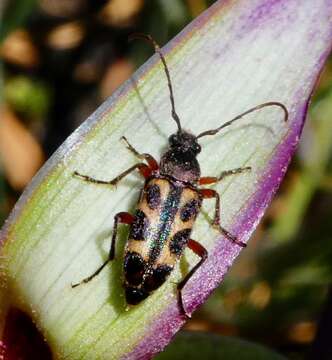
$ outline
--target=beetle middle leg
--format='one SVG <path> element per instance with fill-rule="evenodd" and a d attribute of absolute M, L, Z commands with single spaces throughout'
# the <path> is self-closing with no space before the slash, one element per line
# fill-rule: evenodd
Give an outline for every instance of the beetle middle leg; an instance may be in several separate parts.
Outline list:
<path fill-rule="evenodd" d="M 134 216 L 129 213 L 125 212 L 120 212 L 115 215 L 114 218 L 113 230 L 110 250 L 109 253 L 107 260 L 92 274 L 79 282 L 71 285 L 73 289 L 74 288 L 82 284 L 87 283 L 89 282 L 101 272 L 109 262 L 113 260 L 115 256 L 115 246 L 117 234 L 117 231 L 118 223 L 126 224 L 129 225 L 133 223 L 134 217 Z"/>
<path fill-rule="evenodd" d="M 203 198 L 204 199 L 215 198 L 216 200 L 215 207 L 215 211 L 214 218 L 212 222 L 212 226 L 214 227 L 223 235 L 228 239 L 234 243 L 242 247 L 246 247 L 246 244 L 240 241 L 234 236 L 221 226 L 220 221 L 220 197 L 217 191 L 216 191 L 212 189 L 199 189 L 200 193 Z"/>
<path fill-rule="evenodd" d="M 178 285 L 177 287 L 178 295 L 178 302 L 181 313 L 187 317 L 190 317 L 185 310 L 184 307 L 182 296 L 182 290 L 190 279 L 201 265 L 202 265 L 207 258 L 208 257 L 208 253 L 206 249 L 199 243 L 196 241 L 192 239 L 191 238 L 188 242 L 188 247 L 197 255 L 201 258 L 200 260 L 190 271 Z"/>

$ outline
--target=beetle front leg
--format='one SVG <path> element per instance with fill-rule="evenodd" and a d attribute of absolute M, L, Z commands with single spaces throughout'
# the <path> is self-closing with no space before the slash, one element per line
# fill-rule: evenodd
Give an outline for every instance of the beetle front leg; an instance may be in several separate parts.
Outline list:
<path fill-rule="evenodd" d="M 141 175 L 145 178 L 146 178 L 150 177 L 152 173 L 152 169 L 148 166 L 145 164 L 141 163 L 137 163 L 126 170 L 113 179 L 109 181 L 105 181 L 96 179 L 86 175 L 82 175 L 76 171 L 75 170 L 73 174 L 78 177 L 87 182 L 98 184 L 108 185 L 112 185 L 114 186 L 126 176 L 135 170 L 138 169 Z"/>
<path fill-rule="evenodd" d="M 115 256 L 115 247 L 117 232 L 118 222 L 129 225 L 132 224 L 133 220 L 134 220 L 134 216 L 129 213 L 125 212 L 120 212 L 114 216 L 114 221 L 112 237 L 110 251 L 107 259 L 94 273 L 80 281 L 80 282 L 73 284 L 71 284 L 72 288 L 74 288 L 82 284 L 87 283 L 89 282 L 101 272 L 109 262 L 113 260 Z"/>
<path fill-rule="evenodd" d="M 122 140 L 124 141 L 128 150 L 134 154 L 137 158 L 142 160 L 146 160 L 150 168 L 154 171 L 159 169 L 159 167 L 158 163 L 154 158 L 154 157 L 147 153 L 139 153 L 129 142 L 125 136 L 122 136 L 121 139 Z"/>
<path fill-rule="evenodd" d="M 215 207 L 215 211 L 214 218 L 212 222 L 212 226 L 214 227 L 223 235 L 228 239 L 234 243 L 242 247 L 246 247 L 246 244 L 240 241 L 234 236 L 221 226 L 220 221 L 220 197 L 217 191 L 213 190 L 214 189 L 200 189 L 200 193 L 203 198 L 204 199 L 215 198 L 216 200 Z"/>
<path fill-rule="evenodd" d="M 207 258 L 208 257 L 208 253 L 206 249 L 200 244 L 196 241 L 191 239 L 188 242 L 188 247 L 197 255 L 201 258 L 200 260 L 190 271 L 178 285 L 177 287 L 178 293 L 178 302 L 181 313 L 190 319 L 190 315 L 185 311 L 182 296 L 182 290 L 187 283 L 197 270 L 204 262 Z"/>
<path fill-rule="evenodd" d="M 205 185 L 214 184 L 221 181 L 225 178 L 229 176 L 238 174 L 242 173 L 246 171 L 250 171 L 251 169 L 251 167 L 245 167 L 241 168 L 238 168 L 224 171 L 218 176 L 220 177 L 203 177 L 199 179 L 199 184 L 201 185 Z"/>

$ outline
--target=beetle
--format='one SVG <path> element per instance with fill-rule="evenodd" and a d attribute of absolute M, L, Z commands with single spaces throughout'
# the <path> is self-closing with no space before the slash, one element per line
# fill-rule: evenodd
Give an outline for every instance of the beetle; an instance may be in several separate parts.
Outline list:
<path fill-rule="evenodd" d="M 142 39 L 150 43 L 160 58 L 166 75 L 171 105 L 171 115 L 177 126 L 177 131 L 168 138 L 168 149 L 162 154 L 160 164 L 150 154 L 138 152 L 123 135 L 122 139 L 128 148 L 140 161 L 135 164 L 110 181 L 99 180 L 75 171 L 74 175 L 87 182 L 106 185 L 116 185 L 125 177 L 136 170 L 144 177 L 145 183 L 140 195 L 134 216 L 127 212 L 120 212 L 115 215 L 110 249 L 108 258 L 92 275 L 71 286 L 74 287 L 90 281 L 101 272 L 106 265 L 114 259 L 118 224 L 128 224 L 130 228 L 124 256 L 124 285 L 126 302 L 130 305 L 137 305 L 164 283 L 187 247 L 200 257 L 199 261 L 177 285 L 178 303 L 180 312 L 185 316 L 189 316 L 185 310 L 182 295 L 182 290 L 193 275 L 208 257 L 208 252 L 200 243 L 191 238 L 192 229 L 204 199 L 215 199 L 215 205 L 214 216 L 211 225 L 221 234 L 235 244 L 242 247 L 247 246 L 220 225 L 220 198 L 218 192 L 210 188 L 201 188 L 200 185 L 210 185 L 222 181 L 225 177 L 249 171 L 252 167 L 242 167 L 224 171 L 218 176 L 201 177 L 200 166 L 196 156 L 201 152 L 201 147 L 198 141 L 201 137 L 214 135 L 224 128 L 229 126 L 246 115 L 265 107 L 276 106 L 282 109 L 284 113 L 284 121 L 288 120 L 288 111 L 285 105 L 275 101 L 267 102 L 251 108 L 215 129 L 205 131 L 196 136 L 182 128 L 180 119 L 176 112 L 173 90 L 169 71 L 164 57 L 159 46 L 151 36 L 143 34 L 133 34 L 130 39 Z"/>

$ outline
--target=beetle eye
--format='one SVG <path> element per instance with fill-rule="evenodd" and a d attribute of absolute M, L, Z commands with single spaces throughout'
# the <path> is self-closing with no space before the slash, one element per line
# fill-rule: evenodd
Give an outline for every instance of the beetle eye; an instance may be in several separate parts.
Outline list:
<path fill-rule="evenodd" d="M 197 145 L 196 143 L 195 150 L 197 154 L 201 152 L 201 147 L 198 143 Z"/>
<path fill-rule="evenodd" d="M 169 138 L 169 143 L 171 147 L 173 147 L 177 145 L 178 145 L 178 138 L 176 134 L 172 134 Z"/>

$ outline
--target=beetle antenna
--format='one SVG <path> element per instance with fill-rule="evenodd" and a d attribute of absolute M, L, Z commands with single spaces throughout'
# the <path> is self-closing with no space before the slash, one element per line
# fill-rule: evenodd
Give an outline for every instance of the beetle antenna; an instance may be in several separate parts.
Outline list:
<path fill-rule="evenodd" d="M 281 108 L 284 112 L 284 121 L 287 122 L 289 115 L 288 111 L 285 105 L 279 102 L 267 102 L 262 104 L 261 104 L 254 107 L 248 110 L 237 116 L 229 121 L 228 121 L 216 129 L 205 131 L 199 134 L 196 138 L 198 138 L 209 135 L 214 135 L 220 131 L 222 129 L 230 125 L 236 121 L 242 118 L 246 115 L 253 112 L 269 106 L 277 106 Z"/>
<path fill-rule="evenodd" d="M 180 119 L 175 110 L 175 106 L 173 90 L 171 82 L 170 74 L 164 57 L 159 46 L 155 40 L 149 35 L 144 34 L 140 33 L 135 33 L 131 35 L 130 35 L 128 39 L 130 41 L 136 39 L 141 39 L 153 45 L 155 51 L 159 56 L 163 64 L 167 79 L 168 83 L 168 86 L 170 94 L 170 99 L 172 108 L 172 112 L 171 113 L 172 117 L 175 121 L 178 127 L 178 131 L 182 133 L 181 122 L 180 124 Z"/>

